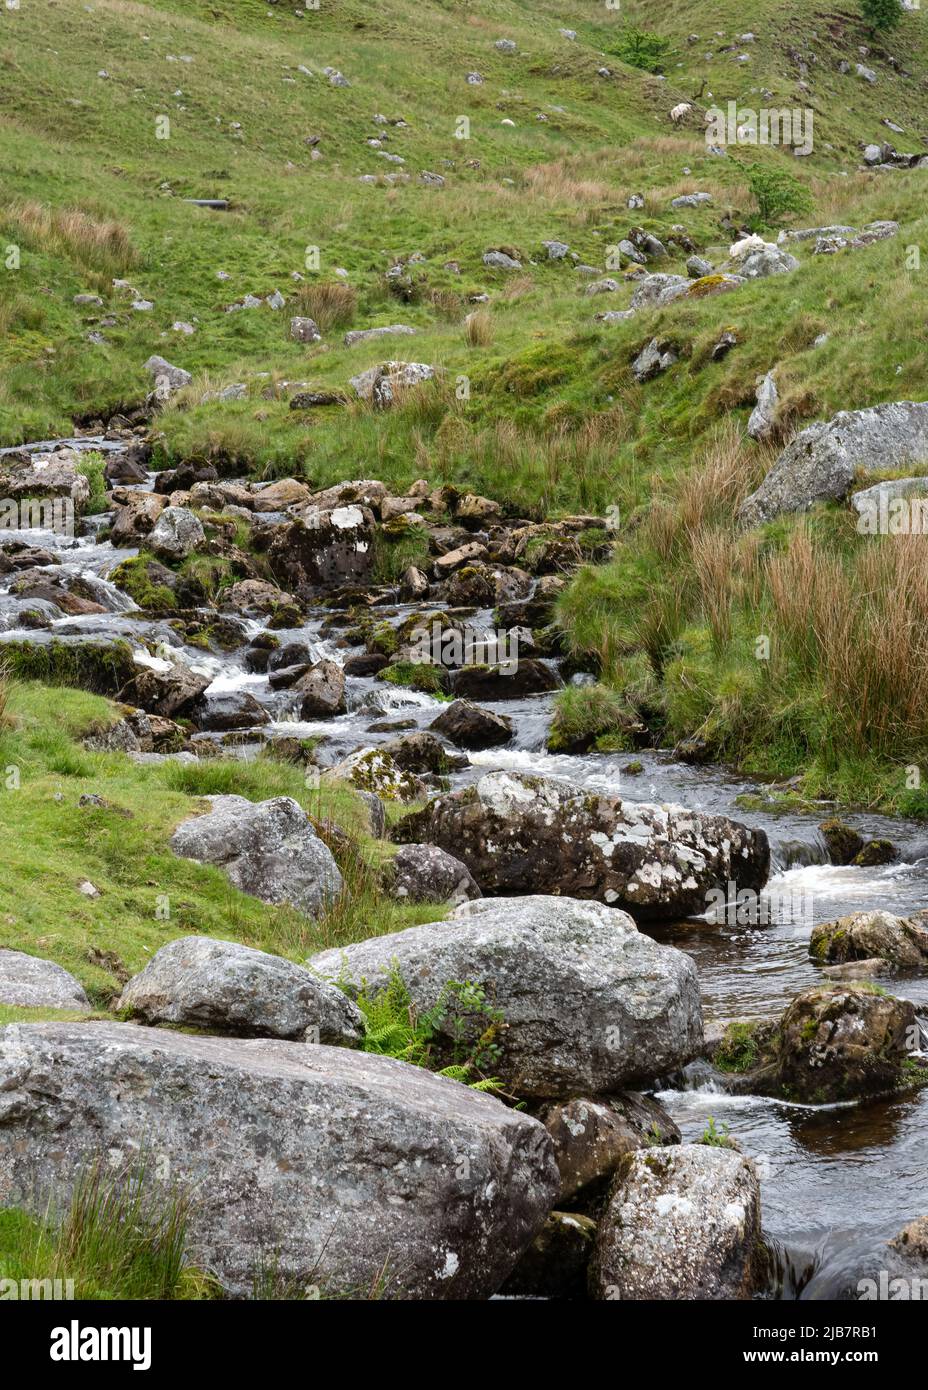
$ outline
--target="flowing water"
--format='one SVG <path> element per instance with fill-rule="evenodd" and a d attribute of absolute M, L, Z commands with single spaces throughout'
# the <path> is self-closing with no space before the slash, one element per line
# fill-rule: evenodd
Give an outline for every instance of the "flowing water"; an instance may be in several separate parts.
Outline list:
<path fill-rule="evenodd" d="M 643 769 L 637 776 L 621 772 L 630 755 L 549 755 L 544 747 L 552 698 L 542 696 L 487 704 L 514 719 L 515 735 L 510 746 L 476 753 L 452 779 L 458 786 L 498 767 L 537 772 L 635 800 L 680 803 L 691 809 L 726 814 L 768 831 L 774 864 L 761 907 L 761 925 L 689 921 L 646 928 L 651 934 L 690 953 L 699 969 L 706 1021 L 778 1014 L 796 993 L 822 979 L 807 955 L 812 924 L 864 909 L 885 909 L 902 916 L 928 905 L 928 830 L 916 824 L 867 814 L 842 817 L 868 837 L 888 837 L 901 852 L 894 864 L 873 868 L 831 866 L 816 824 L 830 813 L 829 805 L 809 813 L 743 810 L 738 797 L 763 795 L 765 788 L 719 767 L 682 765 L 661 751 L 635 754 Z M 812 1108 L 761 1097 L 726 1095 L 705 1065 L 695 1064 L 679 1087 L 657 1093 L 689 1141 L 700 1136 L 712 1116 L 760 1166 L 765 1232 L 781 1255 L 783 1298 L 834 1297 L 877 1266 L 881 1245 L 913 1217 L 928 1212 L 928 1090 L 863 1104 Z M 114 548 L 96 537 L 107 517 L 88 519 L 84 535 L 72 540 L 49 532 L 0 532 L 0 544 L 18 540 L 55 552 L 64 568 L 89 580 L 108 614 L 53 619 L 49 630 L 21 628 L 20 611 L 44 604 L 15 598 L 9 590 L 17 575 L 0 578 L 0 638 L 38 641 L 120 636 L 131 641 L 140 658 L 158 665 L 147 644 L 165 642 L 190 666 L 213 677 L 208 695 L 247 689 L 273 716 L 264 734 L 320 735 L 320 760 L 330 764 L 360 746 L 370 746 L 394 736 L 391 732 L 369 732 L 370 723 L 398 720 L 424 730 L 442 707 L 432 697 L 365 678 L 348 678 L 348 714 L 320 722 L 299 722 L 293 712 L 299 698 L 290 691 L 271 692 L 266 677 L 245 671 L 242 650 L 220 656 L 183 644 L 167 623 L 143 620 L 129 599 L 106 580 L 110 571 L 135 551 Z M 316 655 L 342 661 L 346 653 L 318 631 L 332 610 L 318 610 L 303 628 L 276 633 L 282 641 L 309 641 Z M 928 976 L 896 979 L 889 986 L 928 1015 Z M 117 448 L 111 441 L 87 438 L 60 442 L 84 448 Z M 379 616 L 409 613 L 409 607 L 375 609 Z M 238 756 L 254 755 L 259 745 L 237 749 Z M 263 627 L 256 621 L 245 624 L 250 637 Z M 470 620 L 490 626 L 489 612 Z"/>

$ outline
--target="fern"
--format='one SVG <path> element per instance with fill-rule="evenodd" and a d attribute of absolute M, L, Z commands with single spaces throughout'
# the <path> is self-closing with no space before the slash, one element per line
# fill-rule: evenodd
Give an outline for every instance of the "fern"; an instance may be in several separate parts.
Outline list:
<path fill-rule="evenodd" d="M 385 987 L 372 993 L 365 980 L 357 1002 L 365 1016 L 366 1030 L 361 1050 L 395 1058 L 430 1070 L 482 1092 L 497 1093 L 502 1089 L 498 1078 L 482 1076 L 479 1068 L 484 1061 L 497 1061 L 501 1050 L 495 1039 L 503 1024 L 502 1014 L 489 1006 L 484 989 L 471 982 L 447 982 L 431 1010 L 417 1014 L 398 968 L 394 965 Z M 452 1041 L 456 1061 L 442 1068 L 434 1064 L 438 1033 Z M 468 1018 L 485 1017 L 488 1023 L 466 1057 L 464 1039 Z"/>

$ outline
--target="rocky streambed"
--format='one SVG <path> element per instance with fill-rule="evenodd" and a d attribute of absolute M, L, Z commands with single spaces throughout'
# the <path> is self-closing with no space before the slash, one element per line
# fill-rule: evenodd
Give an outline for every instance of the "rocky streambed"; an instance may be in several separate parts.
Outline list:
<path fill-rule="evenodd" d="M 820 829 L 831 808 L 781 812 L 759 785 L 662 750 L 549 752 L 555 691 L 593 678 L 566 660 L 550 623 L 553 600 L 573 567 L 609 546 L 603 519 L 583 516 L 548 525 L 504 518 L 494 501 L 419 484 L 404 498 L 367 479 L 316 492 L 293 478 L 255 485 L 192 465 L 154 474 L 142 434 L 126 430 L 0 453 L 5 492 L 71 504 L 74 528 L 36 525 L 0 532 L 0 644 L 23 674 L 80 683 L 122 700 L 127 715 L 94 741 L 140 761 L 274 754 L 302 763 L 310 784 L 346 779 L 368 798 L 373 832 L 383 834 L 382 799 L 416 805 L 393 832 L 402 845 L 393 891 L 460 904 L 449 921 L 337 950 L 297 967 L 238 947 L 203 960 L 197 945 L 163 949 L 124 999 L 141 1020 L 192 1024 L 217 1035 L 191 1038 L 118 1024 L 12 1026 L 1 1035 L 0 1169 L 4 1191 L 24 1199 L 41 1166 L 66 1187 L 94 1133 L 129 1148 L 143 1129 L 180 1163 L 191 1148 L 223 1175 L 203 1213 L 199 1244 L 232 1293 L 242 1294 L 257 1250 L 286 1230 L 285 1259 L 300 1277 L 321 1248 L 339 1288 L 360 1288 L 383 1249 L 401 1250 L 396 1288 L 411 1297 L 488 1295 L 579 1292 L 628 1297 L 856 1296 L 859 1279 L 906 1262 L 886 1244 L 924 1208 L 928 1094 L 915 1085 L 928 1000 L 917 914 L 926 906 L 928 835 L 919 825 L 851 814 L 839 833 Z M 433 1010 L 448 980 L 490 981 L 501 1026 L 490 1066 L 526 1113 L 396 1061 L 352 1053 L 360 1025 L 350 995 L 399 968 L 419 1007 Z M 337 867 L 294 803 L 259 809 L 226 797 L 175 836 L 175 852 L 219 864 L 242 890 L 312 912 L 340 889 Z M 89 517 L 82 457 L 103 454 L 108 509 Z M 676 1212 L 670 1244 L 695 1254 L 674 1274 L 658 1261 L 668 1200 Z M 232 1171 L 209 1134 L 233 1112 L 242 1162 Z M 893 920 L 832 932 L 813 959 L 815 927 L 875 911 Z M 87 1078 L 103 1059 L 106 1076 L 136 1078 L 131 1102 Z M 195 1073 L 183 1116 L 167 1117 L 167 1099 Z M 260 1135 L 278 1125 L 271 1182 Z M 813 999 L 793 1028 L 784 1022 L 798 995 Z M 337 1119 L 360 1092 L 367 1100 L 348 1127 Z M 412 560 L 389 574 L 382 560 L 402 547 Z M 256 1208 L 251 1195 L 263 1182 L 273 1196 Z M 320 1049 L 293 1050 L 312 1029 Z M 770 1257 L 755 1260 L 761 1223 Z M 74 1145 L 51 1139 L 65 1124 Z"/>

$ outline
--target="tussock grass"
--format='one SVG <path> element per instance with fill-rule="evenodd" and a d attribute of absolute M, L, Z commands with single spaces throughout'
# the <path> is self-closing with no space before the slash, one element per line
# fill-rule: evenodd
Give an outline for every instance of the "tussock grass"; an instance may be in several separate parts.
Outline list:
<path fill-rule="evenodd" d="M 221 1297 L 221 1288 L 211 1275 L 188 1261 L 187 1233 L 194 1197 L 176 1185 L 156 1181 L 145 1157 L 114 1171 L 102 1157 L 87 1164 L 78 1177 L 66 1209 L 59 1214 L 50 1204 L 39 1218 L 15 1208 L 0 1209 L 0 1277 L 20 1281 L 61 1281 L 64 1289 L 73 1280 L 73 1298 L 81 1300 L 199 1300 Z"/>
<path fill-rule="evenodd" d="M 21 238 L 28 247 L 48 253 L 62 255 L 77 262 L 83 269 L 117 275 L 131 270 L 138 262 L 138 254 L 133 246 L 129 228 L 117 218 L 98 219 L 80 208 L 54 208 L 34 200 L 14 202 L 3 214 L 3 221 L 9 234 Z"/>
<path fill-rule="evenodd" d="M 300 285 L 296 295 L 295 314 L 311 317 L 323 335 L 350 325 L 355 315 L 357 307 L 357 292 L 352 286 L 336 281 Z"/>

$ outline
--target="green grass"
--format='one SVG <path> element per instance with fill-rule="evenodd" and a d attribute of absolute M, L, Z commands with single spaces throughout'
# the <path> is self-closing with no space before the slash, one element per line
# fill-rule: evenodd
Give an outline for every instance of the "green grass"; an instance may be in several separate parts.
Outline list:
<path fill-rule="evenodd" d="M 123 755 L 91 752 L 80 746 L 80 735 L 119 716 L 117 709 L 105 700 L 78 690 L 12 683 L 7 726 L 0 730 L 0 769 L 16 769 L 16 790 L 0 779 L 5 859 L 0 894 L 0 945 L 56 961 L 80 979 L 96 1009 L 107 1010 L 122 987 L 111 966 L 114 960 L 134 975 L 163 943 L 196 932 L 236 941 L 302 961 L 313 952 L 437 918 L 441 910 L 429 905 L 401 906 L 379 892 L 379 869 L 390 848 L 366 835 L 366 809 L 350 790 L 329 784 L 310 789 L 301 768 L 263 758 L 250 763 L 217 759 L 197 765 L 138 766 Z M 199 797 L 228 791 L 257 801 L 284 794 L 300 801 L 325 838 L 331 824 L 348 834 L 329 837 L 346 881 L 346 891 L 316 922 L 285 906 L 271 907 L 234 889 L 219 870 L 174 856 L 168 844 L 175 825 L 204 807 Z M 79 798 L 87 792 L 103 797 L 105 808 L 79 807 Z M 98 889 L 99 897 L 86 898 L 77 887 L 87 879 Z M 17 1009 L 15 1017 L 34 1017 Z"/>
<path fill-rule="evenodd" d="M 5 14 L 0 79 L 4 206 L 0 244 L 18 247 L 20 263 L 0 277 L 0 442 L 66 433 L 74 422 L 136 404 L 150 387 L 141 365 L 155 351 L 191 370 L 195 381 L 158 418 L 157 464 L 208 459 L 259 478 L 295 474 L 321 486 L 364 472 L 403 492 L 418 477 L 496 497 L 512 515 L 534 519 L 580 511 L 620 517 L 613 560 L 578 575 L 559 610 L 568 642 L 667 743 L 697 733 L 719 756 L 771 777 L 805 772 L 804 792 L 923 812 L 924 796 L 904 779 L 928 754 L 919 691 L 903 691 L 870 661 L 859 630 L 848 638 L 859 659 L 845 676 L 779 626 L 769 667 L 753 658 L 753 640 L 776 619 L 767 583 L 727 596 L 685 522 L 663 550 L 647 527 L 698 477 L 721 429 L 738 431 L 745 474 L 761 477 L 771 453 L 743 438 L 758 376 L 776 367 L 783 434 L 838 410 L 924 395 L 928 358 L 921 278 L 909 250 L 926 244 L 925 172 L 860 172 L 860 144 L 886 138 L 885 116 L 905 127 L 897 146 L 917 150 L 928 137 L 921 83 L 928 54 L 926 18 L 914 11 L 868 60 L 880 75 L 874 87 L 855 76 L 859 45 L 874 43 L 854 5 L 826 15 L 817 0 L 757 0 L 747 21 L 739 0 L 629 0 L 618 10 L 557 0 L 387 1 L 375 11 L 352 0 L 301 13 L 234 0 L 215 10 L 184 0 L 101 0 L 90 19 L 81 0 L 37 0 Z M 589 299 L 570 262 L 548 262 L 541 241 L 557 237 L 595 268 L 635 223 L 666 241 L 680 221 L 698 249 L 719 265 L 737 227 L 760 220 L 756 164 L 769 180 L 796 179 L 810 213 L 768 210 L 768 224 L 899 220 L 899 237 L 828 258 L 798 245 L 799 269 L 719 297 L 697 296 L 605 326 L 593 314 L 627 305 L 632 287 Z M 703 141 L 703 108 L 728 102 L 814 110 L 816 143 L 809 159 L 747 145 L 713 158 Z M 301 381 L 343 392 L 351 375 L 392 354 L 436 364 L 439 377 L 385 413 L 359 403 L 292 412 L 275 383 Z M 813 519 L 823 572 L 839 561 L 855 601 L 870 593 L 864 569 L 833 516 Z M 70 657 L 14 653 L 18 675 L 114 691 L 107 672 L 67 671 Z M 386 583 L 427 557 L 423 538 L 411 530 L 378 539 L 375 574 Z M 629 364 L 653 335 L 672 340 L 680 360 L 657 380 L 637 385 Z M 720 496 L 709 530 L 751 582 L 750 560 L 731 530 L 737 490 Z M 193 556 L 183 571 L 213 598 L 235 581 L 235 568 L 219 557 Z M 400 322 L 416 328 L 416 337 L 345 347 L 344 330 Z M 375 134 L 402 156 L 409 183 L 359 182 L 395 170 L 366 141 Z M 325 341 L 309 346 L 289 341 L 288 318 L 315 312 Z M 223 311 L 244 293 L 287 295 L 287 308 Z M 509 246 L 524 267 L 513 275 L 485 268 L 482 253 Z M 125 577 L 156 612 L 167 600 L 138 568 Z M 698 187 L 713 193 L 712 206 L 677 212 L 670 199 Z M 793 522 L 763 532 L 762 554 L 789 549 Z M 232 380 L 248 384 L 247 398 L 226 403 L 200 398 Z M 128 279 L 155 307 L 138 313 L 112 279 Z M 478 293 L 490 296 L 479 333 L 464 326 Z M 194 208 L 185 197 L 228 197 L 227 214 Z M 727 329 L 739 344 L 718 362 L 712 349 Z M 330 62 L 352 83 L 335 89 L 320 72 Z M 674 248 L 659 269 L 682 272 L 686 251 Z M 695 109 L 678 127 L 668 113 L 681 100 Z M 104 298 L 102 310 L 72 303 L 88 291 Z M 804 78 L 790 52 L 815 53 Z M 420 171 L 440 172 L 444 188 L 423 186 Z M 92 465 L 93 510 L 101 505 L 98 465 Z M 499 36 L 516 40 L 514 56 L 493 48 Z M 384 273 L 400 260 L 405 271 L 394 285 Z M 173 333 L 178 319 L 194 324 L 193 336 Z M 756 42 L 735 42 L 749 24 Z"/>
<path fill-rule="evenodd" d="M 0 1209 L 0 1279 L 57 1284 L 60 1280 L 61 1296 L 82 1300 L 198 1300 L 221 1297 L 221 1290 L 214 1278 L 187 1260 L 187 1229 L 193 1198 L 175 1187 L 154 1181 L 149 1165 L 141 1160 L 131 1168 L 113 1173 L 98 1159 L 81 1172 L 66 1210 L 57 1214 L 50 1206 L 39 1219 L 15 1208 Z"/>

